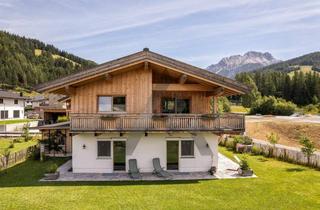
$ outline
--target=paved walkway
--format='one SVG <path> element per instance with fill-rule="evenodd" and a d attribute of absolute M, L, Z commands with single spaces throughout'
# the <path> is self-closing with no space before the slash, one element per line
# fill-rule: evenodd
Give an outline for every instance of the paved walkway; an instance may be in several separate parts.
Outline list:
<path fill-rule="evenodd" d="M 58 179 L 53 181 L 142 181 L 154 181 L 169 180 L 161 177 L 158 177 L 151 173 L 142 173 L 142 179 L 136 180 L 131 179 L 128 173 L 114 173 L 110 174 L 104 173 L 73 173 L 69 171 L 72 166 L 72 160 L 70 160 L 58 168 L 60 175 Z M 219 153 L 218 169 L 215 175 L 211 175 L 207 172 L 171 172 L 172 176 L 171 180 L 198 180 L 221 179 L 246 178 L 251 178 L 249 177 L 243 177 L 238 175 L 237 170 L 240 166 L 225 156 Z M 39 181 L 50 181 L 43 179 Z M 256 177 L 255 175 L 251 177 Z"/>

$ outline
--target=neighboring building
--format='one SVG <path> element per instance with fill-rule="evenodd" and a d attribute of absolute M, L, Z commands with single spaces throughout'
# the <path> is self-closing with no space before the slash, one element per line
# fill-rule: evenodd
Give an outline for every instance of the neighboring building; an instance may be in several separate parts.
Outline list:
<path fill-rule="evenodd" d="M 9 119 L 21 119 L 25 118 L 24 113 L 25 103 L 26 97 L 23 96 L 22 93 L 17 93 L 9 91 L 1 90 L 0 91 L 0 120 Z"/>
<path fill-rule="evenodd" d="M 110 173 L 118 171 L 128 171 L 128 159 L 136 159 L 141 172 L 153 172 L 152 159 L 158 157 L 165 169 L 183 172 L 207 171 L 212 167 L 218 167 L 218 141 L 222 134 L 242 134 L 245 130 L 245 120 L 244 115 L 236 114 L 217 114 L 217 101 L 219 96 L 227 96 L 243 94 L 248 92 L 248 88 L 232 80 L 181 62 L 144 49 L 143 51 L 102 64 L 94 68 L 76 73 L 54 81 L 38 86 L 38 91 L 70 96 L 69 114 L 70 120 L 70 130 L 65 133 L 70 133 L 72 144 L 72 167 L 74 173 Z"/>

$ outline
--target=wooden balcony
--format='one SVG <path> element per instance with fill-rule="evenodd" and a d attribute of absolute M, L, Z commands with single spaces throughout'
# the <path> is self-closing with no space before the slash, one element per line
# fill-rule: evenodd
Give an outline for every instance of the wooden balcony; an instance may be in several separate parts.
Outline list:
<path fill-rule="evenodd" d="M 71 122 L 71 132 L 77 133 L 78 132 L 94 132 L 117 131 L 121 132 L 132 131 L 140 131 L 144 132 L 155 131 L 208 131 L 216 133 L 241 133 L 245 131 L 245 119 L 244 115 L 236 114 L 224 114 L 220 115 L 216 114 L 209 114 L 205 115 L 201 114 L 73 114 L 70 114 Z"/>

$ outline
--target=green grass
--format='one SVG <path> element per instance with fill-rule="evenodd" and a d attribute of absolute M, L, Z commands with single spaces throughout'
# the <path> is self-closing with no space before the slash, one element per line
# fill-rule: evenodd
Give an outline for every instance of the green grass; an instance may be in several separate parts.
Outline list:
<path fill-rule="evenodd" d="M 35 120 L 29 119 L 15 119 L 13 120 L 2 120 L 0 121 L 0 125 L 12 124 L 21 123 L 30 122 Z"/>
<path fill-rule="evenodd" d="M 249 156 L 247 160 L 259 178 L 245 179 L 199 181 L 136 182 L 94 182 L 42 183 L 38 182 L 48 167 L 55 163 L 60 164 L 65 160 L 57 159 L 48 161 L 43 163 L 30 160 L 7 170 L 7 174 L 0 175 L 0 209 L 151 209 L 155 210 L 160 209 L 253 209 L 319 209 L 320 203 L 320 171 L 259 156 Z M 228 156 L 233 157 L 232 153 L 223 148 L 219 148 L 221 152 Z"/>
<path fill-rule="evenodd" d="M 37 144 L 39 142 L 35 140 L 31 140 L 27 142 L 26 142 L 21 138 L 20 142 L 14 143 L 14 147 L 13 148 L 9 148 L 10 152 L 16 152 L 29 147 Z M 0 138 L 0 150 L 2 150 L 9 147 L 9 146 L 13 140 L 12 138 Z"/>
<path fill-rule="evenodd" d="M 232 105 L 231 108 L 231 112 L 234 113 L 249 113 L 250 109 L 251 108 L 246 108 L 242 106 L 234 105 Z"/>

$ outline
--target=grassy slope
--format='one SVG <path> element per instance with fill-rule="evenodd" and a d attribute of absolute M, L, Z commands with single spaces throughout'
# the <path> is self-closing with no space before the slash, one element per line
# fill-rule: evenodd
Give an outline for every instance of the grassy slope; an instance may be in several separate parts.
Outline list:
<path fill-rule="evenodd" d="M 231 113 L 242 113 L 244 114 L 249 113 L 250 109 L 251 108 L 246 108 L 242 106 L 234 105 L 232 105 L 231 108 Z"/>
<path fill-rule="evenodd" d="M 115 182 L 110 183 L 104 182 L 58 183 L 42 183 L 38 182 L 45 170 L 52 162 L 41 162 L 28 161 L 8 170 L 8 174 L 3 174 L 0 178 L 0 209 L 317 209 L 320 205 L 320 172 L 307 168 L 270 159 L 266 159 L 260 156 L 250 156 L 248 160 L 258 177 L 253 179 L 217 180 L 193 182 Z M 222 147 L 221 151 L 229 156 L 233 155 Z M 57 161 L 60 165 L 62 161 Z"/>
<path fill-rule="evenodd" d="M 24 142 L 22 139 L 22 141 L 18 143 L 14 143 L 14 148 L 10 148 L 11 153 L 12 152 L 16 152 L 18 151 L 26 148 L 37 144 L 39 142 L 37 141 L 32 141 Z M 12 141 L 12 139 L 10 139 L 0 138 L 0 150 L 4 149 L 9 147 L 9 146 Z"/>
<path fill-rule="evenodd" d="M 296 70 L 299 72 L 303 72 L 305 74 L 313 71 L 312 68 L 312 66 L 299 66 L 300 68 L 300 70 Z M 287 74 L 291 77 L 295 76 L 294 75 L 294 73 L 295 71 L 291 71 L 291 72 Z M 317 72 L 315 73 L 320 74 L 319 72 Z"/>

